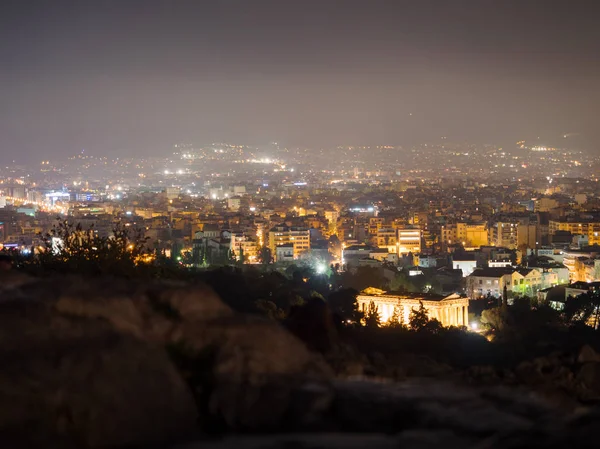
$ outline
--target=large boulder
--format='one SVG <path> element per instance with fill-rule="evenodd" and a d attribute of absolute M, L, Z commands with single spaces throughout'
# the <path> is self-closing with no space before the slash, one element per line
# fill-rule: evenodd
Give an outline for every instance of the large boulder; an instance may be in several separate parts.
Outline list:
<path fill-rule="evenodd" d="M 180 334 L 177 330 L 185 323 L 199 323 L 208 322 L 214 319 L 233 315 L 233 311 L 207 286 L 203 284 L 190 285 L 177 282 L 154 282 L 146 283 L 118 280 L 97 280 L 89 282 L 76 278 L 59 287 L 53 306 L 59 314 L 107 320 L 118 331 L 130 334 L 143 340 L 167 343 Z"/>
<path fill-rule="evenodd" d="M 577 357 L 577 362 L 581 364 L 597 362 L 600 362 L 600 356 L 591 346 L 587 345 L 582 346 Z"/>
<path fill-rule="evenodd" d="M 3 301 L 0 306 L 0 437 L 3 447 L 20 448 L 88 448 L 138 446 L 184 440 L 197 432 L 197 413 L 192 394 L 162 348 L 117 332 L 103 321 L 61 316 L 55 313 L 42 302 L 16 301 Z"/>
<path fill-rule="evenodd" d="M 293 447 L 330 449 L 367 447 L 376 449 L 383 448 L 423 449 L 428 448 L 498 448 L 507 449 L 532 448 L 593 447 L 594 425 L 598 423 L 598 414 L 583 413 L 573 420 L 525 390 L 513 388 L 466 388 L 437 379 L 420 379 L 398 383 L 361 380 L 334 382 L 334 402 L 324 418 L 325 426 L 320 433 L 301 433 L 252 436 L 244 435 L 230 436 L 215 442 L 201 442 L 178 446 L 177 449 L 225 448 L 286 448 Z"/>
<path fill-rule="evenodd" d="M 309 351 L 298 339 L 273 322 L 256 317 L 234 316 L 211 321 L 200 325 L 189 323 L 181 328 L 177 341 L 185 345 L 175 347 L 183 359 L 192 364 L 192 384 L 202 391 L 202 402 L 207 404 L 209 416 L 219 418 L 227 428 L 243 430 L 274 429 L 292 425 L 290 409 L 295 407 L 293 399 L 309 383 L 317 383 L 327 390 L 327 380 L 330 376 L 330 370 L 322 359 Z M 205 372 L 198 382 L 197 371 L 203 371 L 210 366 L 210 372 Z"/>
<path fill-rule="evenodd" d="M 224 430 L 264 430 L 317 421 L 320 411 L 328 406 L 330 370 L 321 357 L 310 352 L 303 343 L 275 322 L 236 314 L 208 287 L 174 282 L 154 282 L 146 283 L 108 279 L 85 280 L 75 277 L 37 281 L 6 291 L 0 298 L 0 364 L 7 358 L 16 373 L 33 360 L 47 373 L 46 377 L 22 380 L 51 391 L 60 391 L 65 403 L 70 404 L 87 380 L 108 391 L 121 369 L 123 373 L 119 389 L 129 389 L 130 394 L 115 391 L 114 402 L 107 405 L 128 413 L 139 404 L 142 411 L 152 412 L 154 404 L 166 414 L 163 425 L 154 425 L 152 416 L 135 418 L 136 412 L 132 410 L 132 419 L 150 424 L 147 434 L 158 442 L 161 433 L 169 435 L 171 418 L 182 426 L 176 433 L 184 436 L 197 421 L 205 431 Z M 91 447 L 106 445 L 88 425 L 65 426 L 65 438 L 83 442 Z M 11 358 L 18 348 L 26 354 L 56 354 L 72 371 L 56 369 L 45 357 L 39 361 L 34 357 Z M 28 416 L 27 408 L 16 420 L 0 419 L 0 428 L 18 428 Z M 101 394 L 91 392 L 81 400 L 91 408 Z M 176 393 L 185 396 L 179 408 L 169 403 Z M 32 390 L 27 397 L 31 408 L 36 408 L 36 393 Z M 51 410 L 41 395 L 38 406 L 40 410 Z M 111 370 L 102 363 L 112 358 L 116 360 Z M 132 444 L 145 441 L 146 435 L 139 435 L 138 441 L 131 437 Z M 19 311 L 13 320 L 5 310 Z M 326 394 L 304 395 L 306 391 L 320 391 Z M 124 444 L 129 437 L 124 436 L 113 445 Z M 130 425 L 133 434 L 144 426 Z M 95 364 L 99 365 L 97 371 L 88 368 Z M 134 349 L 137 355 L 126 355 Z M 86 346 L 92 350 L 81 353 Z M 145 397 L 136 401 L 137 394 Z M 106 425 L 111 418 L 107 412 Z"/>
<path fill-rule="evenodd" d="M 600 363 L 596 362 L 589 362 L 591 363 L 586 363 L 581 366 L 577 374 L 576 379 L 580 386 L 594 393 L 595 398 L 600 398 Z"/>

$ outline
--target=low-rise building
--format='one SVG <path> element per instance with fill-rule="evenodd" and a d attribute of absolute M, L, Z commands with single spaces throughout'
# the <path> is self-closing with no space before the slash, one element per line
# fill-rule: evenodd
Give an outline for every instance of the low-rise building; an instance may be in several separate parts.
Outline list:
<path fill-rule="evenodd" d="M 445 296 L 429 294 L 409 294 L 389 292 L 372 288 L 363 291 L 357 298 L 359 310 L 366 311 L 372 301 L 380 315 L 381 322 L 387 322 L 395 315 L 399 316 L 403 323 L 409 324 L 410 314 L 413 309 L 419 309 L 421 302 L 425 308 L 430 319 L 436 318 L 444 326 L 468 326 L 468 313 L 469 299 L 456 294 Z"/>
<path fill-rule="evenodd" d="M 470 298 L 476 298 L 490 295 L 496 297 L 502 297 L 506 286 L 506 291 L 514 294 L 532 296 L 536 295 L 538 290 L 552 285 L 543 285 L 543 279 L 541 272 L 537 269 L 525 268 L 499 267 L 488 267 L 484 268 L 478 268 L 471 273 L 467 278 L 467 293 Z M 548 282 L 556 281 L 555 277 L 548 277 Z"/>
<path fill-rule="evenodd" d="M 352 245 L 347 247 L 343 248 L 342 255 L 342 263 L 349 267 L 354 266 L 358 266 L 360 259 L 370 258 L 371 251 L 377 250 L 373 247 L 368 245 Z"/>
<path fill-rule="evenodd" d="M 295 260 L 294 253 L 294 247 L 293 243 L 288 243 L 286 244 L 282 244 L 277 246 L 275 252 L 275 260 L 279 263 L 292 262 Z"/>
<path fill-rule="evenodd" d="M 242 232 L 235 232 L 231 234 L 231 250 L 238 261 L 242 256 L 245 262 L 252 263 L 258 262 L 259 246 L 256 238 L 253 237 Z"/>

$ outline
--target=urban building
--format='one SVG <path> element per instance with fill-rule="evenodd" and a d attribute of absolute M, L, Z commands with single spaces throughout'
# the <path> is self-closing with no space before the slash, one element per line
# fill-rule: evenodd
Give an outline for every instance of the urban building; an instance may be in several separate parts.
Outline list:
<path fill-rule="evenodd" d="M 564 231 L 569 232 L 573 235 L 582 235 L 588 237 L 588 245 L 593 245 L 600 244 L 600 221 L 594 220 L 586 220 L 579 218 L 572 218 L 574 219 L 554 220 L 549 220 L 549 233 L 553 235 L 560 231 Z"/>
<path fill-rule="evenodd" d="M 397 229 L 397 251 L 398 255 L 407 255 L 408 253 L 417 254 L 421 252 L 422 238 L 422 234 L 420 229 L 416 227 L 403 227 Z"/>
<path fill-rule="evenodd" d="M 468 326 L 468 313 L 469 299 L 456 294 L 446 296 L 427 294 L 398 294 L 369 287 L 356 297 L 360 311 L 366 312 L 372 302 L 378 310 L 382 324 L 388 321 L 395 315 L 399 316 L 403 323 L 408 324 L 411 311 L 419 308 L 421 303 L 427 311 L 428 317 L 440 321 L 443 326 Z"/>
<path fill-rule="evenodd" d="M 292 245 L 292 258 L 297 259 L 301 254 L 310 250 L 310 233 L 309 229 L 302 227 L 289 226 L 284 224 L 280 224 L 271 229 L 268 234 L 268 245 L 271 251 L 275 256 L 275 260 L 278 261 L 277 256 L 277 247 L 290 244 Z"/>
<path fill-rule="evenodd" d="M 449 224 L 441 227 L 441 240 L 445 245 L 460 244 L 466 248 L 478 248 L 489 244 L 489 232 L 485 223 L 472 224 L 470 223 L 459 222 L 457 223 Z"/>

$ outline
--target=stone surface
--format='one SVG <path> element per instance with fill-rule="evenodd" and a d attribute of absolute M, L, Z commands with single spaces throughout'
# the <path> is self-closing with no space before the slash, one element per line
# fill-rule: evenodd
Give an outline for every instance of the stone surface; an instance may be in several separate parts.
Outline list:
<path fill-rule="evenodd" d="M 234 316 L 205 323 L 201 326 L 187 324 L 181 328 L 180 341 L 186 342 L 195 354 L 202 353 L 211 358 L 210 381 L 202 383 L 211 416 L 219 416 L 228 428 L 241 430 L 272 429 L 288 425 L 290 421 L 288 415 L 292 397 L 297 396 L 295 392 L 302 389 L 306 382 L 318 382 L 325 389 L 332 372 L 321 358 L 309 352 L 300 341 L 275 323 L 255 317 Z"/>
<path fill-rule="evenodd" d="M 596 362 L 590 362 L 582 365 L 577 375 L 576 379 L 579 384 L 583 387 L 594 392 L 596 396 L 600 395 L 600 363 Z"/>
<path fill-rule="evenodd" d="M 235 436 L 213 441 L 204 441 L 173 447 L 173 449 L 289 449 L 361 449 L 365 448 L 374 449 L 395 449 L 399 448 L 397 438 L 379 434 L 369 435 L 320 433 L 318 434 L 288 434 L 253 436 Z"/>
<path fill-rule="evenodd" d="M 419 449 L 456 448 L 495 448 L 500 449 L 535 448 L 556 449 L 564 447 L 595 447 L 594 427 L 600 423 L 600 413 L 593 411 L 582 411 L 575 415 L 565 414 L 526 390 L 502 387 L 496 388 L 464 388 L 448 382 L 430 379 L 401 382 L 346 381 L 334 383 L 334 399 L 328 414 L 324 416 L 322 433 L 296 433 L 254 436 L 229 436 L 216 440 L 207 440 L 175 447 L 173 449 L 228 448 L 252 449 L 257 448 L 351 448 L 355 447 Z"/>
<path fill-rule="evenodd" d="M 262 447 L 349 448 L 353 447 L 452 448 L 534 448 L 585 447 L 595 440 L 595 428 L 600 422 L 600 412 L 565 403 L 578 395 L 594 405 L 600 391 L 600 364 L 589 347 L 576 354 L 552 354 L 523 363 L 514 371 L 487 366 L 469 369 L 459 381 L 456 370 L 435 360 L 421 356 L 372 353 L 366 356 L 337 342 L 325 354 L 333 369 L 296 337 L 274 321 L 236 314 L 206 286 L 167 282 L 137 282 L 69 277 L 25 281 L 0 290 L 0 441 L 5 448 L 97 448 L 172 447 L 189 438 L 202 438 L 187 447 Z M 261 432 L 281 435 L 241 436 Z M 377 380 L 378 376 L 396 380 Z M 361 378 L 348 379 L 353 373 Z"/>
<path fill-rule="evenodd" d="M 32 277 L 23 273 L 18 272 L 14 270 L 9 270 L 7 271 L 0 271 L 0 296 L 3 290 L 9 290 L 14 288 L 18 288 L 36 280 Z"/>
<path fill-rule="evenodd" d="M 0 364 L 0 439 L 3 447 L 20 448 L 86 448 L 119 447 L 170 442 L 190 437 L 197 433 L 197 411 L 189 389 L 177 372 L 163 349 L 117 333 L 103 322 L 52 315 L 42 304 L 4 302 L 0 307 Z"/>
<path fill-rule="evenodd" d="M 85 421 L 70 424 L 58 433 L 51 417 L 47 424 L 41 416 L 31 418 L 49 428 L 47 435 L 85 443 L 84 447 L 96 447 L 147 442 L 146 437 L 158 441 L 170 432 L 172 419 L 178 426 L 175 433 L 183 436 L 199 424 L 204 431 L 261 430 L 308 425 L 317 420 L 322 410 L 329 408 L 331 398 L 329 383 L 331 371 L 321 357 L 310 352 L 303 343 L 275 322 L 257 317 L 237 315 L 207 287 L 170 282 L 139 283 L 106 279 L 84 280 L 79 277 L 40 280 L 4 291 L 0 297 L 0 363 L 11 367 L 13 375 L 21 369 L 29 373 L 28 363 L 37 364 L 46 375 L 31 373 L 23 378 L 23 404 L 29 404 L 15 420 L 7 416 L 0 418 L 0 427 L 9 433 L 23 424 L 32 409 L 54 416 L 54 410 L 43 397 L 27 390 L 27 385 L 39 385 L 39 390 L 58 391 L 66 404 L 76 401 L 86 381 L 94 382 L 98 388 L 82 398 L 82 416 L 93 414 L 85 409 L 103 395 L 99 391 L 107 389 L 106 404 L 100 402 L 97 423 L 110 429 L 111 414 L 102 407 L 132 414 L 129 421 L 116 412 L 113 419 L 124 422 L 131 430 L 130 436 L 116 431 L 103 435 Z M 155 424 L 154 405 L 163 411 L 162 425 Z M 121 370 L 123 374 L 120 384 L 115 378 Z M 53 354 L 54 359 L 44 358 L 46 353 Z M 4 378 L 6 390 L 11 380 Z M 150 423 L 147 431 L 140 423 Z M 114 392 L 110 390 L 112 382 L 116 382 Z M 140 404 L 138 415 L 134 404 Z M 176 399 L 180 406 L 168 401 Z"/>
<path fill-rule="evenodd" d="M 580 350 L 577 358 L 577 362 L 581 364 L 593 362 L 600 362 L 600 355 L 592 347 L 588 345 L 584 345 Z"/>

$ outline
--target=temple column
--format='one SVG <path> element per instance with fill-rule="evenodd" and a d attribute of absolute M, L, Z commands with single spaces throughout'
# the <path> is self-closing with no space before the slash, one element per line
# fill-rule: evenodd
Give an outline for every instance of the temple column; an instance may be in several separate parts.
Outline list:
<path fill-rule="evenodd" d="M 468 308 L 467 306 L 463 306 L 463 317 L 465 326 L 469 327 L 468 316 Z"/>

